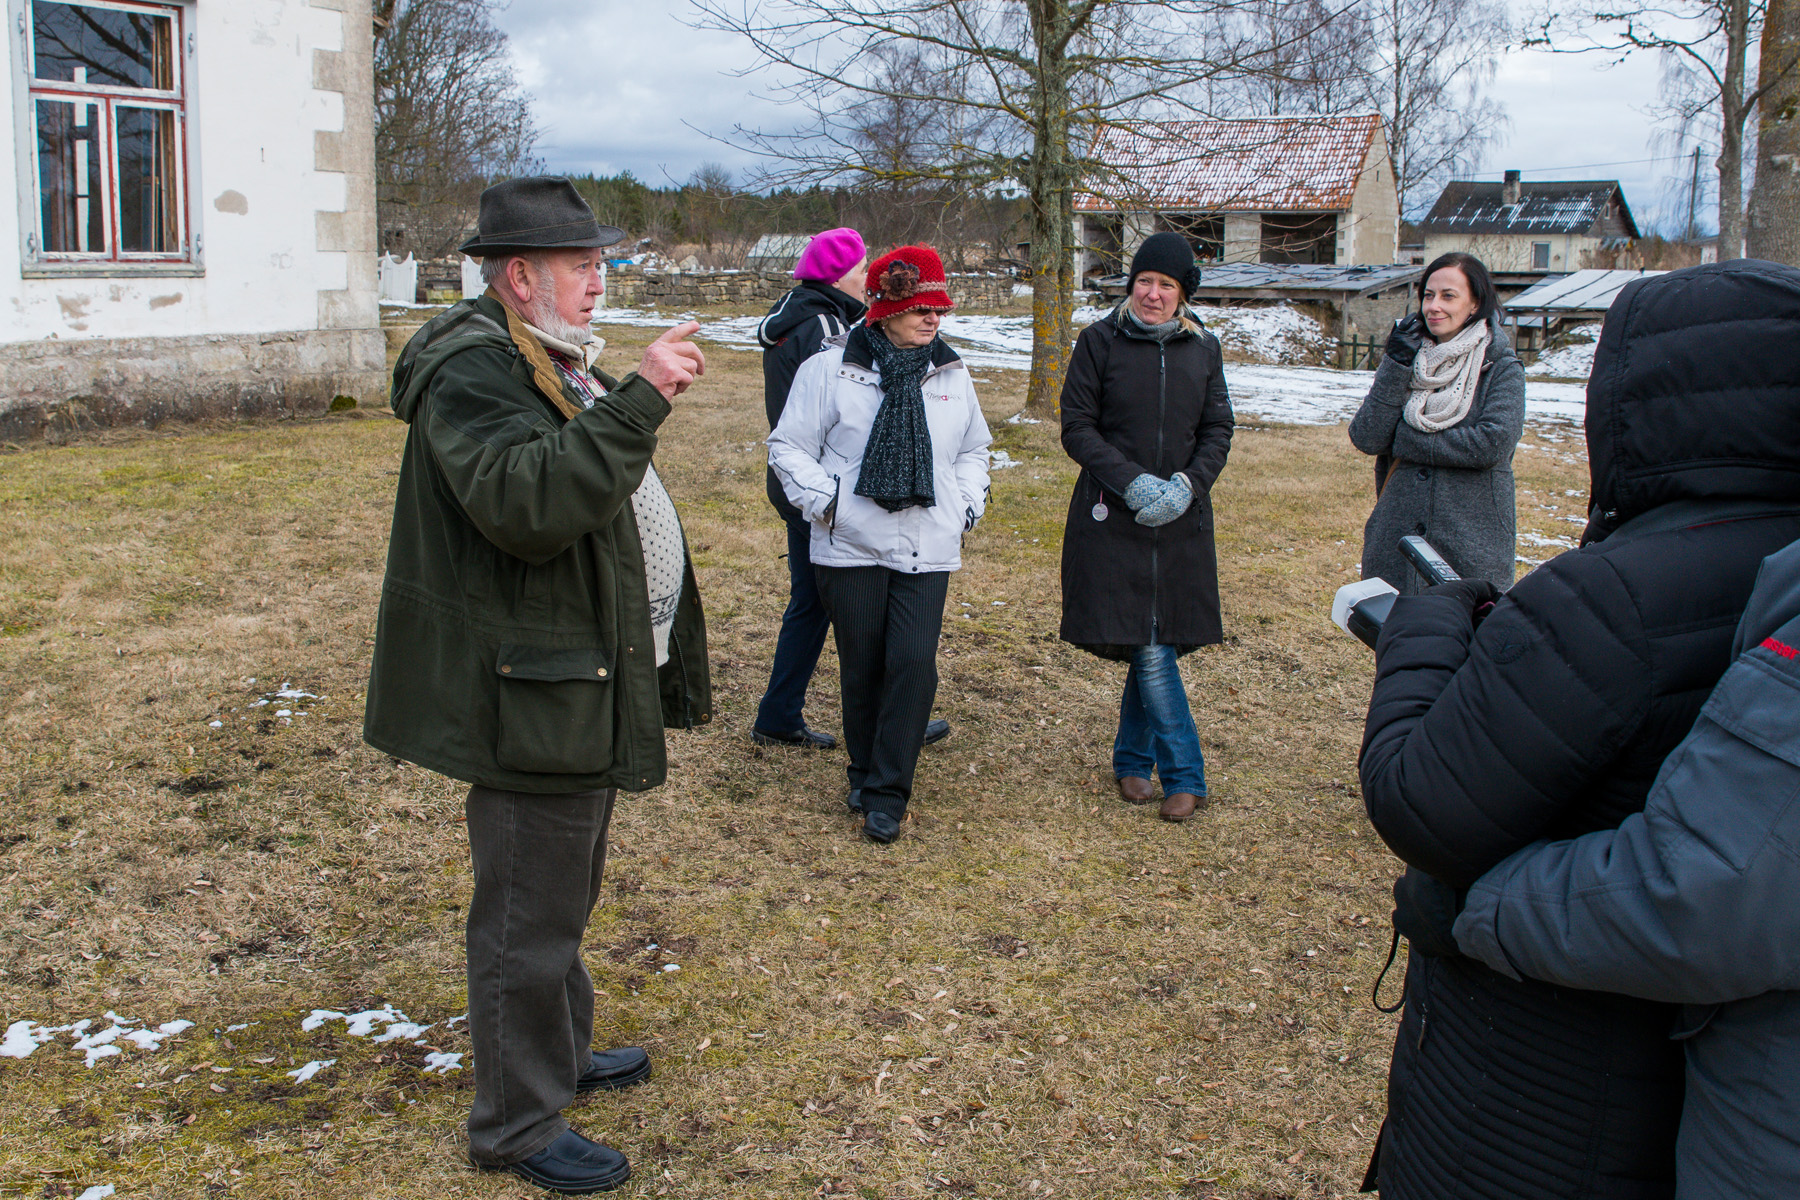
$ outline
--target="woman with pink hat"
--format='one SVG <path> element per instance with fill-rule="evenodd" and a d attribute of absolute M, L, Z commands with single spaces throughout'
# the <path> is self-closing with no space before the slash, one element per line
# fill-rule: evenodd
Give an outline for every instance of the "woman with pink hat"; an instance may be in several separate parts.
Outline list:
<path fill-rule="evenodd" d="M 870 307 L 864 323 L 833 339 L 800 367 L 769 442 L 771 468 L 787 499 L 810 525 L 809 553 L 823 605 L 837 634 L 851 810 L 862 814 L 864 835 L 881 843 L 894 841 L 905 813 L 937 683 L 936 652 L 950 572 L 961 569 L 961 537 L 981 518 L 987 501 L 990 436 L 965 363 L 938 334 L 942 315 L 953 308 L 941 259 L 930 247 L 906 245 L 874 261 L 865 280 Z"/>

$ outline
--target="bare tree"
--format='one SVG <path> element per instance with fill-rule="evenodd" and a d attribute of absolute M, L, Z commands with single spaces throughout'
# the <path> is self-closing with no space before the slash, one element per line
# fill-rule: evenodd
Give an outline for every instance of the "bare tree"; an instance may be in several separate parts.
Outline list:
<path fill-rule="evenodd" d="M 1549 1 L 1526 45 L 1563 53 L 1606 52 L 1621 58 L 1637 51 L 1654 51 L 1666 56 L 1664 115 L 1684 130 L 1703 117 L 1709 117 L 1718 133 L 1719 259 L 1739 258 L 1744 246 L 1744 147 L 1746 122 L 1762 95 L 1776 80 L 1751 85 L 1748 73 L 1749 53 L 1760 35 L 1765 6 L 1762 0 L 1655 0 L 1647 4 L 1567 8 Z"/>
<path fill-rule="evenodd" d="M 1746 252 L 1749 256 L 1800 266 L 1800 0 L 1768 0 L 1763 24 L 1759 72 L 1759 116 L 1755 174 L 1747 212 Z"/>
<path fill-rule="evenodd" d="M 1515 36 L 1504 0 L 1368 0 L 1359 11 L 1369 27 L 1371 60 L 1365 68 L 1366 101 L 1382 115 L 1403 216 L 1417 218 L 1447 179 L 1474 168 L 1486 148 L 1507 123 L 1502 106 L 1482 93 L 1496 68 L 1499 54 Z"/>
<path fill-rule="evenodd" d="M 1074 192 L 1106 173 L 1087 153 L 1099 133 L 1151 115 L 1206 112 L 1209 86 L 1277 69 L 1266 38 L 1246 35 L 1232 20 L 1242 6 L 1232 0 L 779 0 L 695 0 L 701 25 L 740 34 L 785 78 L 773 91 L 810 114 L 797 131 L 779 134 L 739 128 L 737 138 L 771 157 L 767 182 L 838 182 L 857 179 L 980 190 L 1014 179 L 1027 197 L 1030 279 L 1033 290 L 1034 344 L 1028 406 L 1051 409 L 1069 356 L 1074 284 L 1071 238 Z M 890 113 L 895 136 L 870 139 L 871 117 Z M 896 50 L 907 50 L 918 70 L 897 70 Z"/>
<path fill-rule="evenodd" d="M 492 23 L 496 0 L 376 0 L 375 91 L 378 216 L 384 249 L 432 258 L 450 254 L 473 219 L 480 190 L 493 177 L 532 170 L 531 150 L 536 138 L 526 96 L 518 86 L 506 59 L 506 35 Z"/>
<path fill-rule="evenodd" d="M 1260 30 L 1267 44 L 1267 69 L 1247 76 L 1240 85 L 1241 110 L 1248 115 L 1321 115 L 1365 110 L 1371 89 L 1373 22 L 1361 3 L 1332 3 L 1327 0 L 1251 0 L 1243 5 L 1237 19 L 1249 30 Z"/>

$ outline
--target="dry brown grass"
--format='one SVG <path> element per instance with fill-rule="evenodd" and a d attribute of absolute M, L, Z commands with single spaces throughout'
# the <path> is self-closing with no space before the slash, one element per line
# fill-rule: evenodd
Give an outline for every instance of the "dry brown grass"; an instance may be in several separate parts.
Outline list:
<path fill-rule="evenodd" d="M 671 735 L 671 783 L 620 805 L 608 893 L 589 937 L 603 1028 L 652 1049 L 659 1075 L 644 1087 L 579 1103 L 575 1124 L 631 1154 L 637 1174 L 622 1195 L 1324 1197 L 1355 1192 L 1378 1120 L 1392 1025 L 1367 999 L 1385 952 L 1392 861 L 1362 819 L 1354 762 L 1371 661 L 1325 620 L 1330 592 L 1354 573 L 1370 473 L 1337 429 L 1242 427 L 1216 497 L 1228 642 L 1185 660 L 1215 800 L 1203 819 L 1173 827 L 1113 797 L 1107 761 L 1122 671 L 1056 641 L 1059 532 L 1073 475 L 1049 425 L 1008 425 L 1024 381 L 992 371 L 981 391 L 1000 446 L 1025 465 L 995 475 L 995 502 L 952 583 L 938 708 L 957 728 L 923 758 L 912 817 L 893 848 L 862 844 L 842 807 L 842 756 L 759 751 L 746 739 L 786 589 L 780 529 L 762 498 L 760 382 L 755 355 L 715 348 L 707 383 L 679 404 L 658 460 L 695 544 L 712 637 L 718 720 L 704 731 Z M 0 1192 L 52 1198 L 110 1181 L 122 1197 L 527 1197 L 542 1193 L 465 1167 L 460 1130 L 471 1079 L 422 1073 L 426 1047 L 299 1028 L 312 1007 L 351 1011 L 388 1002 L 426 1023 L 431 1050 L 467 1051 L 467 1037 L 440 1024 L 463 1011 L 460 929 L 468 885 L 459 787 L 361 745 L 361 698 L 402 427 L 376 417 L 117 437 L 0 457 L 0 784 L 0 1019 L 62 1023 L 114 1011 L 139 1020 L 199 1022 L 154 1053 L 131 1049 L 87 1069 L 65 1035 L 24 1060 L 0 1059 Z M 1574 532 L 1538 503 L 1586 485 L 1575 437 L 1520 452 L 1522 526 L 1543 535 Z M 287 681 L 321 697 L 287 720 L 244 706 Z M 808 711 L 815 725 L 837 728 L 835 662 L 828 649 Z M 328 1057 L 338 1063 L 303 1085 L 284 1073 Z M 633 358 L 648 334 L 632 330 L 609 359 Z"/>

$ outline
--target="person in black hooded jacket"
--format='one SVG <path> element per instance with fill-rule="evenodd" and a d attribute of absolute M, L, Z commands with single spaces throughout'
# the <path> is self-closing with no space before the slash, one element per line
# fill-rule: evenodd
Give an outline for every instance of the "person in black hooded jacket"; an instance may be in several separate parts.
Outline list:
<path fill-rule="evenodd" d="M 1366 1187 L 1389 1200 L 1499 1200 L 1518 1196 L 1647 1200 L 1673 1195 L 1675 1133 L 1682 1100 L 1682 1061 L 1672 1006 L 1505 976 L 1459 954 L 1447 930 L 1463 891 L 1492 866 L 1529 843 L 1613 828 L 1642 806 L 1664 758 L 1686 734 L 1731 659 L 1731 641 L 1763 560 L 1800 535 L 1800 270 L 1742 259 L 1645 278 L 1626 287 L 1608 312 L 1589 383 L 1586 423 L 1591 473 L 1590 521 L 1581 546 L 1540 567 L 1501 596 L 1488 584 L 1464 580 L 1396 601 L 1381 637 L 1360 765 L 1365 804 L 1376 831 L 1409 868 L 1396 887 L 1396 929 L 1410 940 L 1402 1017 L 1389 1078 L 1387 1113 Z"/>
<path fill-rule="evenodd" d="M 778 425 L 799 366 L 822 348 L 826 339 L 846 333 L 865 315 L 864 276 L 867 255 L 863 239 L 854 229 L 842 228 L 825 231 L 811 239 L 793 271 L 800 284 L 781 296 L 758 327 L 758 341 L 762 345 L 766 412 L 771 432 Z M 789 502 L 771 467 L 766 478 L 766 494 L 787 527 L 790 596 L 776 644 L 769 685 L 759 705 L 751 737 L 760 744 L 834 748 L 836 738 L 807 727 L 802 716 L 806 691 L 831 626 L 817 588 L 809 556 L 810 528 L 798 509 Z"/>

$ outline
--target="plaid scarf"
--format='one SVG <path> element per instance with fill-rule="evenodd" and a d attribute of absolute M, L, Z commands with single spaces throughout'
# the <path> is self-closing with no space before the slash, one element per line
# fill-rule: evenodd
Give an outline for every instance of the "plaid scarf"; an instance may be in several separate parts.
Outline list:
<path fill-rule="evenodd" d="M 878 326 L 865 330 L 872 355 L 880 373 L 881 403 L 870 428 L 855 494 L 869 498 L 891 513 L 913 506 L 932 507 L 935 503 L 935 481 L 932 446 L 920 383 L 931 364 L 931 346 L 896 348 Z"/>

